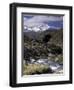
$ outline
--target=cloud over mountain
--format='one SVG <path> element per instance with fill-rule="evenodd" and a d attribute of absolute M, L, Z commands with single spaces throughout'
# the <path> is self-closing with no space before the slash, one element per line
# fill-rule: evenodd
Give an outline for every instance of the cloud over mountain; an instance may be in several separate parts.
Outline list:
<path fill-rule="evenodd" d="M 41 30 L 45 30 L 49 28 L 53 28 L 51 27 L 55 28 L 61 28 L 59 24 L 58 27 L 55 27 L 57 26 L 53 23 L 52 27 L 51 24 L 51 22 L 55 22 L 55 23 L 58 22 L 62 22 L 63 24 L 63 16 L 56 16 L 52 15 L 52 16 L 38 15 L 30 15 L 32 16 L 28 15 L 24 15 L 23 19 L 24 17 L 24 29 L 32 30 L 30 29 L 37 31 Z"/>

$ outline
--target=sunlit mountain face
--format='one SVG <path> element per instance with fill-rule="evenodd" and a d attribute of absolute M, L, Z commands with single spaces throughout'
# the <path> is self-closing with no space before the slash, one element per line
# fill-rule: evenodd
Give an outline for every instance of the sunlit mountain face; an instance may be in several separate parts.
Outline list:
<path fill-rule="evenodd" d="M 63 29 L 63 16 L 61 15 L 48 15 L 50 16 L 44 15 L 30 15 L 24 14 L 23 17 L 23 28 L 24 26 L 23 32 L 33 31 L 37 32 L 40 31 L 51 30 L 49 29 L 54 30 L 58 30 Z"/>

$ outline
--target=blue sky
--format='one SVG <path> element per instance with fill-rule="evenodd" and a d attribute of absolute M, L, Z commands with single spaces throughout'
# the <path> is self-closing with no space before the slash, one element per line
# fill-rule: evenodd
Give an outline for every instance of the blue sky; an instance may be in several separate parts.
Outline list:
<path fill-rule="evenodd" d="M 24 25 L 29 26 L 27 27 L 32 27 L 42 25 L 46 25 L 46 23 L 49 27 L 62 28 L 63 28 L 63 16 L 61 15 L 30 15 L 24 14 L 24 18 L 23 16 L 24 21 Z"/>

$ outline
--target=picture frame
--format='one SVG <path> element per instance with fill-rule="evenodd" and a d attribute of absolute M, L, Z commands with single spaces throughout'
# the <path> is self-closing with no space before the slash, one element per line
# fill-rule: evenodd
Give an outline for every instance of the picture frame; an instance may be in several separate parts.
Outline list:
<path fill-rule="evenodd" d="M 10 71 L 10 76 L 9 85 L 12 87 L 21 87 L 32 86 L 51 85 L 68 84 L 72 84 L 72 6 L 51 5 L 36 4 L 18 3 L 11 3 L 10 6 L 10 61 L 9 65 Z M 62 69 L 57 69 L 59 70 L 59 72 L 55 71 L 56 69 L 55 69 L 57 65 Z M 52 64 L 50 64 L 51 68 L 48 67 L 50 66 L 46 63 L 52 62 Z M 48 58 L 51 58 L 52 60 L 52 61 L 48 61 L 47 57 Z M 50 41 L 47 39 L 51 37 L 53 37 Z M 47 35 L 47 29 L 50 35 Z M 42 51 L 39 51 L 39 47 L 41 47 L 40 50 Z M 50 55 L 52 56 L 48 56 L 48 54 Z M 44 61 L 42 60 L 46 60 L 46 62 Z M 40 31 L 40 34 L 36 34 L 39 33 Z M 53 32 L 53 33 L 50 32 L 54 31 Z M 28 36 L 29 38 L 29 39 L 27 38 Z M 46 53 L 46 54 L 44 53 L 45 51 Z M 53 52 L 54 55 L 52 55 Z M 53 58 L 55 59 L 53 60 L 52 58 Z M 26 67 L 25 68 L 25 69 L 22 68 Z M 50 53 L 49 51 L 50 48 Z M 36 57 L 38 56 L 39 58 Z M 56 32 L 57 30 L 57 34 Z M 59 31 L 59 35 L 58 33 Z M 56 37 L 55 35 L 56 33 Z M 37 35 L 37 39 L 36 37 Z M 31 61 L 30 59 L 31 57 Z M 24 67 L 23 65 L 24 63 Z M 27 36 L 24 36 L 25 35 Z M 46 35 L 48 36 L 45 36 Z M 41 36 L 43 37 L 40 37 Z M 43 38 L 44 37 L 46 38 Z M 32 45 L 33 44 L 35 45 Z M 45 46 L 42 46 L 43 45 Z M 51 52 L 52 50 L 52 53 Z M 42 54 L 39 54 L 40 53 Z"/>

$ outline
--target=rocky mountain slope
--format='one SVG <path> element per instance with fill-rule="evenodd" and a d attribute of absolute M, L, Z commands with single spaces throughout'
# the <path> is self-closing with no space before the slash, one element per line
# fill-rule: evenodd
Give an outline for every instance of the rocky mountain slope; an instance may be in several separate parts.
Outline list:
<path fill-rule="evenodd" d="M 55 65 L 54 63 L 55 66 L 59 64 L 60 65 L 63 65 L 63 30 L 61 29 L 58 30 L 54 29 L 47 29 L 49 30 L 34 32 L 36 31 L 32 31 L 24 32 L 23 37 L 24 37 L 24 41 L 23 45 L 24 49 L 23 48 L 24 55 L 23 59 L 24 59 L 25 64 L 28 65 L 29 68 L 29 64 L 37 64 L 40 65 L 41 60 L 42 60 L 44 61 L 41 65 L 45 64 L 45 59 L 46 60 L 49 62 L 50 61 L 54 61 L 52 62 L 59 63 Z M 40 62 L 38 63 L 37 62 L 40 60 Z M 47 66 L 49 65 L 47 64 L 46 64 Z M 50 65 L 51 67 L 53 66 L 51 65 Z M 34 65 L 30 65 L 32 66 Z"/>

